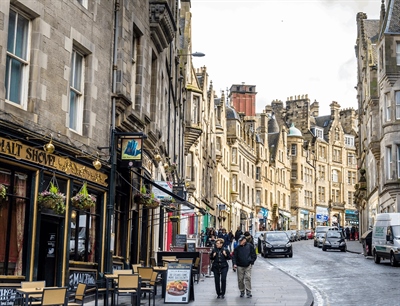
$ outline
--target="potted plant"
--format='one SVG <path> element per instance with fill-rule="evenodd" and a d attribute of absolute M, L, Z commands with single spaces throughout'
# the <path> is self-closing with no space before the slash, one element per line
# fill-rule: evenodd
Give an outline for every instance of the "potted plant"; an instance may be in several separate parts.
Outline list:
<path fill-rule="evenodd" d="M 45 190 L 39 193 L 37 200 L 38 204 L 43 208 L 51 209 L 52 210 L 56 213 L 62 215 L 60 214 L 64 214 L 65 210 L 65 201 L 66 197 L 63 193 L 59 192 L 57 185 L 56 187 L 51 181 L 49 190 Z"/>
<path fill-rule="evenodd" d="M 7 189 L 5 185 L 1 184 L 0 185 L 0 200 L 4 199 L 6 197 L 6 193 Z"/>
<path fill-rule="evenodd" d="M 154 193 L 151 193 L 150 198 L 150 199 L 145 205 L 146 207 L 154 209 L 155 208 L 159 207 L 160 205 L 160 200 L 156 198 L 155 197 Z"/>
<path fill-rule="evenodd" d="M 147 192 L 146 188 L 143 184 L 139 192 L 134 195 L 134 202 L 138 204 L 147 205 L 147 203 L 149 203 L 151 199 L 151 195 L 148 193 Z"/>
<path fill-rule="evenodd" d="M 96 197 L 88 193 L 87 187 L 87 183 L 85 182 L 82 187 L 80 191 L 73 197 L 71 199 L 72 206 L 76 208 L 81 210 L 85 210 L 91 207 L 94 207 L 96 203 Z"/>
<path fill-rule="evenodd" d="M 171 197 L 172 198 L 166 198 L 161 200 L 162 205 L 163 205 L 167 212 L 171 212 L 175 211 L 177 207 L 176 208 L 175 199 Z"/>

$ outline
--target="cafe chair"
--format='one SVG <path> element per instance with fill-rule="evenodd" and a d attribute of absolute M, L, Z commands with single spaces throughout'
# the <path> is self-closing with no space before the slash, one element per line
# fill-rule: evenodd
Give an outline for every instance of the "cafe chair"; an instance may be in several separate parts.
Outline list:
<path fill-rule="evenodd" d="M 79 283 L 74 294 L 73 293 L 74 298 L 74 301 L 72 302 L 68 302 L 67 306 L 79 306 L 84 305 L 84 300 L 86 292 L 86 287 L 87 285 L 83 283 Z"/>
<path fill-rule="evenodd" d="M 141 279 L 142 286 L 145 286 L 150 283 L 151 278 L 153 273 L 153 268 L 151 267 L 138 267 L 138 273 Z"/>
<path fill-rule="evenodd" d="M 149 306 L 150 306 L 151 296 L 153 297 L 153 306 L 155 306 L 155 296 L 157 293 L 157 279 L 158 273 L 154 271 L 153 271 L 149 282 L 146 286 L 141 288 L 142 293 L 148 293 L 149 295 Z"/>
<path fill-rule="evenodd" d="M 142 267 L 142 265 L 140 264 L 132 264 L 133 273 L 138 274 L 138 267 Z"/>
<path fill-rule="evenodd" d="M 44 281 L 24 281 L 22 282 L 21 283 L 21 288 L 25 289 L 30 288 L 43 288 L 46 286 L 46 282 Z M 42 297 L 42 293 L 37 293 L 39 294 L 30 294 L 29 297 L 30 301 L 35 300 L 40 300 Z"/>
<path fill-rule="evenodd" d="M 44 288 L 43 291 L 42 296 L 42 300 L 38 302 L 32 302 L 31 305 L 53 306 L 58 305 L 65 305 L 66 300 L 67 288 L 65 287 L 51 287 L 47 288 Z"/>
<path fill-rule="evenodd" d="M 134 296 L 136 299 L 136 303 L 135 305 L 139 306 L 140 304 L 141 285 L 141 281 L 139 275 L 137 274 L 120 274 L 118 277 L 118 285 L 116 285 L 115 289 L 116 301 L 116 305 L 119 305 L 118 300 L 120 296 L 131 296 L 131 303 L 133 306 Z"/>
<path fill-rule="evenodd" d="M 200 265 L 200 257 L 197 257 L 195 260 L 195 261 L 192 268 L 192 274 L 194 277 L 194 282 L 195 280 L 198 284 L 199 282 L 201 268 Z"/>
<path fill-rule="evenodd" d="M 99 277 L 96 282 L 95 293 L 95 306 L 99 306 L 98 305 L 99 296 L 103 295 L 105 300 L 107 297 L 106 280 L 104 276 L 104 273 L 100 272 L 98 273 Z M 109 292 L 113 292 L 113 288 L 109 288 Z"/>

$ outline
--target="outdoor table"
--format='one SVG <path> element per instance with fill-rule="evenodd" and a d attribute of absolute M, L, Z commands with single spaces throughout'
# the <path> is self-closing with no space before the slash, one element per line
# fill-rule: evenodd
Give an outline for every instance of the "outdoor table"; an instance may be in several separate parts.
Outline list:
<path fill-rule="evenodd" d="M 106 285 L 106 296 L 104 300 L 104 305 L 106 306 L 108 305 L 108 301 L 110 288 L 110 283 L 112 284 L 115 279 L 118 279 L 118 274 L 104 274 Z M 111 304 L 112 305 L 114 305 L 114 298 L 112 295 Z"/>
<path fill-rule="evenodd" d="M 44 288 L 17 288 L 16 291 L 22 295 L 23 295 L 24 303 L 25 306 L 29 306 L 29 296 L 34 294 L 43 293 Z M 56 287 L 45 287 L 48 288 L 58 288 Z"/>

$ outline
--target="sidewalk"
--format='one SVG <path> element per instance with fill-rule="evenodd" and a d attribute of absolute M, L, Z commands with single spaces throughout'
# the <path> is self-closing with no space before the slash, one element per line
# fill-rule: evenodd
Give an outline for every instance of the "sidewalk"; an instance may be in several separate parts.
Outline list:
<path fill-rule="evenodd" d="M 359 254 L 363 254 L 363 249 L 362 245 L 359 240 L 349 240 L 351 241 L 346 241 L 347 245 L 347 252 L 355 253 Z"/>
<path fill-rule="evenodd" d="M 214 286 L 214 277 L 201 276 L 199 283 L 194 284 L 195 301 L 192 301 L 186 305 L 195 306 L 207 306 L 215 304 L 221 305 L 232 306 L 259 305 L 269 305 L 308 306 L 313 305 L 313 295 L 309 288 L 296 279 L 265 261 L 259 256 L 253 267 L 252 276 L 252 298 L 240 298 L 237 283 L 237 277 L 235 272 L 230 268 L 227 279 L 227 289 L 225 299 L 217 299 Z M 161 287 L 159 287 L 155 305 L 164 305 L 164 299 L 161 298 Z M 120 305 L 130 305 L 130 299 L 124 297 L 120 299 Z M 148 298 L 143 298 L 140 305 L 148 305 Z M 88 306 L 95 306 L 95 301 L 84 303 Z M 103 305 L 102 299 L 98 305 Z"/>

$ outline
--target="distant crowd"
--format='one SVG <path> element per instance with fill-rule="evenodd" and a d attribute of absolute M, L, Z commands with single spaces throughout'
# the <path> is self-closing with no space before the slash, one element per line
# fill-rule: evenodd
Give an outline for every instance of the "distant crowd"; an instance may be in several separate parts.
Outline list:
<path fill-rule="evenodd" d="M 244 235 L 248 243 L 254 244 L 254 240 L 252 236 L 249 231 L 243 232 L 240 226 L 238 226 L 234 234 L 232 229 L 228 231 L 224 228 L 219 228 L 218 230 L 212 227 L 206 228 L 206 231 L 202 230 L 201 233 L 201 246 L 214 247 L 216 241 L 219 237 L 224 240 L 223 248 L 228 248 L 231 252 L 235 248 L 239 241 L 240 236 Z"/>

